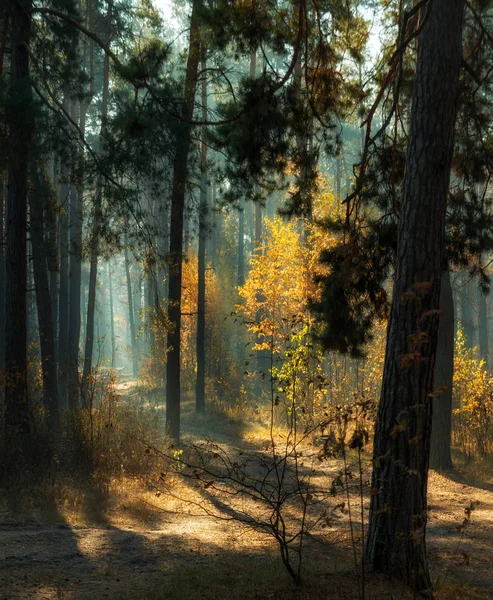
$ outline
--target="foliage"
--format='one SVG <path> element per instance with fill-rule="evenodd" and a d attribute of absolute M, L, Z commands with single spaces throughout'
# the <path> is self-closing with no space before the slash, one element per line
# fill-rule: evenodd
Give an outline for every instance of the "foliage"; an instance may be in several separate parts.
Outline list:
<path fill-rule="evenodd" d="M 478 454 L 482 459 L 490 453 L 493 446 L 493 376 L 487 371 L 484 360 L 477 358 L 477 348 L 471 349 L 467 347 L 463 330 L 459 326 L 455 343 L 453 392 L 454 410 L 454 438 L 456 443 L 463 452 L 470 457 Z"/>

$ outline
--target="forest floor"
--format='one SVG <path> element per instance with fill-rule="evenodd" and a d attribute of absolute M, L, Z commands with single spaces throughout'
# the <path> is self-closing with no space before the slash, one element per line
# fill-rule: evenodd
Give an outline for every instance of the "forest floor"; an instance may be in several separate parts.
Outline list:
<path fill-rule="evenodd" d="M 303 587 L 296 588 L 283 568 L 275 540 L 236 522 L 207 518 L 156 495 L 145 481 L 128 479 L 115 484 L 110 502 L 103 505 L 90 489 L 80 491 L 72 506 L 66 503 L 63 507 L 42 503 L 44 509 L 17 514 L 4 510 L 0 515 L 0 600 L 38 599 L 63 600 L 109 599 L 115 600 L 259 600 L 280 597 L 286 600 L 358 599 L 358 581 L 354 574 L 352 549 L 347 519 L 342 517 L 318 542 L 307 543 L 305 554 L 306 570 Z M 432 574 L 439 600 L 493 599 L 493 478 L 484 473 L 475 479 L 466 468 L 445 476 L 432 472 L 430 478 L 428 544 Z M 222 444 L 255 448 L 265 447 L 265 433 L 254 423 L 244 423 L 213 414 L 197 420 L 191 404 L 184 409 L 183 430 L 190 439 L 207 435 Z M 410 593 L 397 584 L 371 576 L 366 583 L 365 598 L 377 600 L 411 598 Z M 462 530 L 458 530 L 472 501 L 476 504 L 470 522 Z M 120 393 L 129 398 L 135 393 L 128 383 L 122 383 Z"/>

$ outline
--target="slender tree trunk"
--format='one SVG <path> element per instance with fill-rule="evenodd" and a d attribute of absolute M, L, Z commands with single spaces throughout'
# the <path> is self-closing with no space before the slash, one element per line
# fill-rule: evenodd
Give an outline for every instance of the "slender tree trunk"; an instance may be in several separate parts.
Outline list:
<path fill-rule="evenodd" d="M 473 313 L 473 305 L 472 282 L 469 274 L 464 272 L 462 275 L 462 285 L 460 290 L 461 304 L 461 322 L 464 333 L 466 346 L 471 349 L 475 347 L 475 331 Z"/>
<path fill-rule="evenodd" d="M 77 183 L 77 189 L 73 188 L 70 216 L 70 305 L 69 328 L 68 363 L 68 389 L 69 405 L 73 410 L 79 403 L 79 396 L 81 387 L 79 379 L 79 351 L 81 328 L 82 266 L 82 251 L 84 184 L 84 179 L 82 175 Z M 83 137 L 85 138 L 85 132 L 87 112 L 92 102 L 94 95 L 94 42 L 90 40 L 83 50 L 83 58 L 89 72 L 89 88 L 87 97 L 79 106 L 79 127 Z M 86 25 L 91 32 L 93 29 L 93 0 L 88 0 L 86 7 Z M 76 156 L 81 172 L 84 158 L 83 150 L 79 150 Z M 105 56 L 104 74 L 107 78 L 108 67 Z M 109 9 L 108 19 L 111 19 L 111 10 Z M 75 110 L 72 118 L 76 121 Z"/>
<path fill-rule="evenodd" d="M 46 202 L 45 211 L 46 216 L 45 221 L 47 262 L 49 274 L 49 281 L 50 297 L 53 327 L 53 333 L 55 348 L 55 359 L 58 365 L 58 341 L 57 337 L 58 333 L 57 325 L 58 321 L 58 289 L 59 267 L 59 259 L 58 220 L 56 208 L 56 203 L 52 197 Z M 46 177 L 46 187 L 50 186 L 56 189 L 57 182 L 56 171 L 56 161 L 54 158 L 53 163 L 53 171 L 52 175 Z"/>
<path fill-rule="evenodd" d="M 48 278 L 46 245 L 44 237 L 44 214 L 46 191 L 39 173 L 35 172 L 33 179 L 36 190 L 29 195 L 30 219 L 30 237 L 32 246 L 34 281 L 36 295 L 43 384 L 43 396 L 46 413 L 46 419 L 49 429 L 53 434 L 58 435 L 60 431 L 60 420 L 58 398 L 57 371 L 51 301 Z"/>
<path fill-rule="evenodd" d="M 183 249 L 183 234 L 185 203 L 185 191 L 188 173 L 188 158 L 191 141 L 191 124 L 195 103 L 195 94 L 200 54 L 200 20 L 199 13 L 202 6 L 202 0 L 193 0 L 190 27 L 190 40 L 185 79 L 184 98 L 182 113 L 184 120 L 181 124 L 181 131 L 179 135 L 174 162 L 171 207 L 168 308 L 168 316 L 170 324 L 167 341 L 166 390 L 166 422 L 169 434 L 175 444 L 179 443 L 180 431 L 180 409 L 181 389 L 180 366 L 182 273 Z"/>
<path fill-rule="evenodd" d="M 125 265 L 127 286 L 128 308 L 129 322 L 131 338 L 132 352 L 132 360 L 133 376 L 138 377 L 138 365 L 137 352 L 136 339 L 135 318 L 133 302 L 132 287 L 130 269 L 130 263 L 127 246 L 125 248 Z"/>
<path fill-rule="evenodd" d="M 425 537 L 427 518 L 427 487 L 430 447 L 431 421 L 431 398 L 438 329 L 438 317 L 446 209 L 453 149 L 460 70 L 462 62 L 462 31 L 464 0 L 436 0 L 427 6 L 427 16 L 418 38 L 418 54 L 399 228 L 394 289 L 388 332 L 383 381 L 375 433 L 371 504 L 366 560 L 371 569 L 403 579 L 425 595 L 432 596 L 427 559 Z"/>
<path fill-rule="evenodd" d="M 58 385 L 59 399 L 61 406 L 66 407 L 67 403 L 68 391 L 67 387 L 68 381 L 68 346 L 69 324 L 69 245 L 68 240 L 69 230 L 68 226 L 69 196 L 68 174 L 66 166 L 62 166 L 61 182 L 59 188 L 60 205 L 62 210 L 62 215 L 60 221 L 60 263 L 59 286 L 59 306 L 58 343 L 59 365 L 59 381 Z"/>
<path fill-rule="evenodd" d="M 439 471 L 445 471 L 453 468 L 451 453 L 452 407 L 452 394 L 454 363 L 454 309 L 452 289 L 449 269 L 442 273 L 440 300 L 440 310 L 438 336 L 434 378 L 434 389 L 436 393 L 441 392 L 439 396 L 433 399 L 433 420 L 431 442 L 430 467 Z M 440 392 L 441 387 L 446 388 Z"/>
<path fill-rule="evenodd" d="M 30 432 L 31 428 L 27 376 L 27 228 L 28 160 L 33 127 L 31 92 L 29 82 L 29 54 L 31 27 L 29 12 L 32 6 L 31 0 L 10 0 L 8 4 L 11 25 L 10 32 L 11 59 L 9 101 L 7 120 L 9 126 L 8 147 L 8 167 L 6 273 L 6 316 L 5 339 L 5 363 L 7 379 L 4 411 L 5 433 L 4 438 L 6 459 L 9 464 L 27 458 L 30 450 Z"/>
<path fill-rule="evenodd" d="M 111 367 L 114 368 L 116 364 L 116 340 L 115 336 L 114 315 L 113 289 L 112 284 L 112 276 L 111 272 L 110 261 L 107 262 L 107 267 L 109 286 L 110 313 L 110 322 L 111 344 Z"/>
<path fill-rule="evenodd" d="M 478 326 L 479 348 L 479 357 L 485 361 L 486 368 L 488 367 L 489 357 L 488 324 L 487 307 L 487 297 L 479 285 L 478 287 Z"/>
<path fill-rule="evenodd" d="M 142 280 L 140 264 L 134 257 L 132 264 L 133 284 L 132 288 L 133 292 L 134 327 L 135 335 L 135 339 L 136 359 L 138 365 L 138 357 L 140 354 L 140 344 L 139 333 L 140 315 L 142 300 Z"/>
<path fill-rule="evenodd" d="M 196 385 L 196 412 L 205 412 L 205 398 L 206 326 L 206 252 L 208 217 L 207 145 L 203 142 L 201 146 L 201 183 L 200 196 L 199 219 L 198 264 L 198 297 L 196 351 L 197 370 Z M 205 47 L 203 44 L 201 68 L 203 74 L 201 90 L 202 102 L 202 118 L 205 122 L 208 116 L 207 105 L 207 81 Z M 202 134 L 205 136 L 205 129 Z"/>
<path fill-rule="evenodd" d="M 239 213 L 238 236 L 238 263 L 237 267 L 238 271 L 238 287 L 242 287 L 245 283 L 245 216 L 245 210 L 243 206 L 240 206 Z"/>
<path fill-rule="evenodd" d="M 86 334 L 84 356 L 84 364 L 82 390 L 86 387 L 88 379 L 92 371 L 92 366 L 94 343 L 94 333 L 98 260 L 100 249 L 100 240 L 102 216 L 102 181 L 100 177 L 96 187 L 94 211 L 94 218 L 91 237 L 91 251 L 89 281 L 87 313 L 86 322 Z M 101 116 L 101 130 L 100 139 L 102 140 L 106 124 L 108 109 L 109 77 L 110 56 L 105 52 L 103 71 L 103 82 Z M 111 25 L 113 0 L 108 0 L 107 7 L 105 41 L 106 45 L 110 44 Z"/>
<path fill-rule="evenodd" d="M 80 330 L 81 296 L 81 277 L 82 213 L 82 199 L 78 194 L 74 181 L 71 185 L 70 219 L 69 266 L 69 303 L 70 307 L 69 314 L 68 355 L 68 405 L 71 410 L 75 410 L 79 403 L 79 352 Z"/>

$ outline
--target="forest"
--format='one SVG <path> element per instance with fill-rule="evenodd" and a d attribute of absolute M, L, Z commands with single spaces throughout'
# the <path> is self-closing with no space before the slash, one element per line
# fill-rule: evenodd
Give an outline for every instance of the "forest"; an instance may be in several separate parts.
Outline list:
<path fill-rule="evenodd" d="M 0 598 L 7 600 L 256 600 L 389 599 L 484 600 L 493 599 L 493 371 L 491 282 L 493 266 L 493 0 L 0 0 Z"/>

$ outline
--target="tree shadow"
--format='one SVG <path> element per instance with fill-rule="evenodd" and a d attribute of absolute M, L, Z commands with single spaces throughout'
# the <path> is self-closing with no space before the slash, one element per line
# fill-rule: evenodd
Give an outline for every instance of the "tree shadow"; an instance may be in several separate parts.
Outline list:
<path fill-rule="evenodd" d="M 493 492 L 493 484 L 483 481 L 471 474 L 460 470 L 458 468 L 454 468 L 454 469 L 440 473 L 440 474 L 456 483 L 471 487 L 477 488 L 489 492 Z"/>

